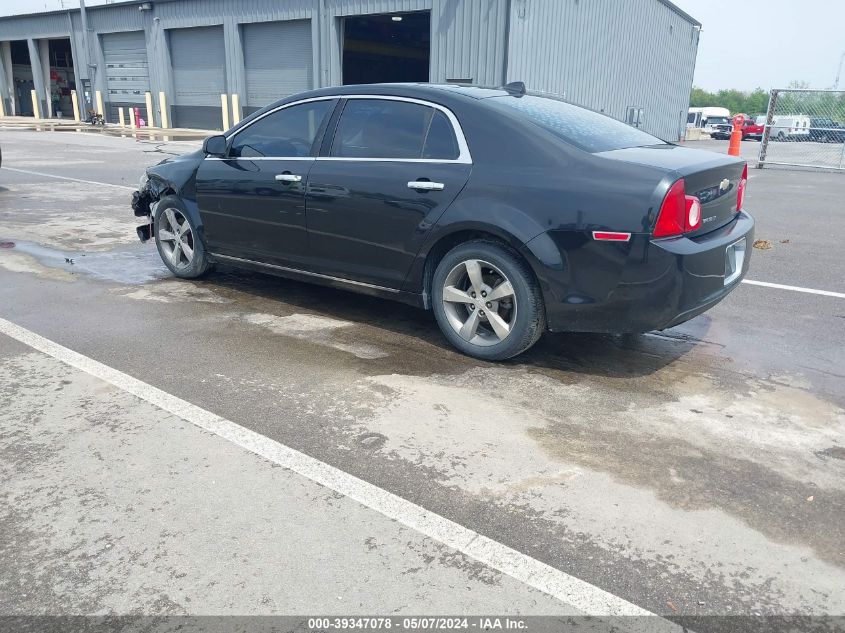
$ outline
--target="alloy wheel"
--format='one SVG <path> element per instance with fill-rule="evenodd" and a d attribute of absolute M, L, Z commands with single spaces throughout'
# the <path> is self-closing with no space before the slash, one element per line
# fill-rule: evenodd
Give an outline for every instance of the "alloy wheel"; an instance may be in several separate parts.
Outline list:
<path fill-rule="evenodd" d="M 461 338 L 475 345 L 490 346 L 501 342 L 509 336 L 516 322 L 517 304 L 514 289 L 510 281 L 500 269 L 488 262 L 476 259 L 469 259 L 457 265 L 450 271 L 445 280 L 442 295 L 442 305 L 449 324 Z"/>
<path fill-rule="evenodd" d="M 191 265 L 194 255 L 194 237 L 190 224 L 185 216 L 177 209 L 168 207 L 160 217 L 161 225 L 158 230 L 159 241 L 166 257 L 175 268 L 184 268 Z"/>

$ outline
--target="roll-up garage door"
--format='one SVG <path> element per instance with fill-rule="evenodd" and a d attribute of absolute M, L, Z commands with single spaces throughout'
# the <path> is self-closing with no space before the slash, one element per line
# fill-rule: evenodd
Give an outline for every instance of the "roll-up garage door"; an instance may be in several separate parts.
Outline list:
<path fill-rule="evenodd" d="M 292 21 L 245 24 L 242 30 L 247 94 L 246 107 L 247 111 L 253 111 L 285 96 L 313 88 L 313 63 L 310 19 Z"/>
<path fill-rule="evenodd" d="M 169 38 L 174 87 L 173 117 L 175 126 L 205 129 L 220 129 L 222 125 L 222 117 L 220 103 L 220 95 L 226 92 L 226 83 L 224 37 L 222 26 L 175 29 L 169 30 Z"/>
<path fill-rule="evenodd" d="M 125 32 L 102 34 L 102 41 L 107 89 L 108 121 L 117 121 L 117 107 L 131 107 L 145 104 L 145 93 L 150 90 L 146 44 L 144 31 Z"/>

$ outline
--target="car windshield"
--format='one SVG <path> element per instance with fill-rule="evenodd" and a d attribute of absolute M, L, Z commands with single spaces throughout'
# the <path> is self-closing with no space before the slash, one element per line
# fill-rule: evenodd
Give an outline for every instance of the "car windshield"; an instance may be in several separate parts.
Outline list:
<path fill-rule="evenodd" d="M 707 121 L 710 125 L 723 124 L 728 124 L 730 120 L 726 117 L 709 117 Z"/>
<path fill-rule="evenodd" d="M 666 144 L 664 141 L 608 116 L 555 99 L 527 95 L 519 98 L 508 96 L 490 98 L 488 101 L 497 107 L 516 110 L 525 115 L 529 120 L 552 133 L 559 138 L 583 150 L 593 153 L 618 149 Z"/>

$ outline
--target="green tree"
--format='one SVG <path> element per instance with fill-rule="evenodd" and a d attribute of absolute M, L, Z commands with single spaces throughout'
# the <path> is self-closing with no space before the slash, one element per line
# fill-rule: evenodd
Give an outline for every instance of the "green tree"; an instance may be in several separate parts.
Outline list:
<path fill-rule="evenodd" d="M 713 93 L 698 87 L 693 87 L 690 97 L 690 107 L 706 107 L 711 106 L 726 107 L 733 114 L 741 113 L 751 115 L 765 114 L 770 94 L 761 88 L 757 88 L 753 91 L 749 92 L 732 89 L 723 89 Z"/>

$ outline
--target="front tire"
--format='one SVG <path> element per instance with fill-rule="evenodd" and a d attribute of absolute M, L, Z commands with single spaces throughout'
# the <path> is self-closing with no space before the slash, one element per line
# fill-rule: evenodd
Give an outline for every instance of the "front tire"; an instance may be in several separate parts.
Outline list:
<path fill-rule="evenodd" d="M 204 246 L 195 226 L 180 199 L 175 196 L 167 196 L 160 201 L 156 208 L 154 220 L 155 239 L 158 251 L 164 263 L 176 277 L 191 279 L 200 277 L 209 269 L 210 265 Z"/>
<path fill-rule="evenodd" d="M 438 264 L 432 280 L 432 300 L 435 317 L 442 332 L 452 345 L 465 354 L 484 360 L 504 360 L 524 352 L 537 342 L 546 328 L 545 311 L 541 291 L 528 264 L 508 247 L 494 242 L 479 240 L 462 244 L 449 251 Z"/>

